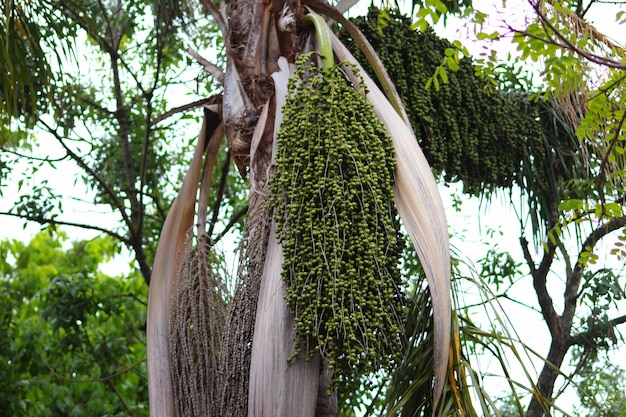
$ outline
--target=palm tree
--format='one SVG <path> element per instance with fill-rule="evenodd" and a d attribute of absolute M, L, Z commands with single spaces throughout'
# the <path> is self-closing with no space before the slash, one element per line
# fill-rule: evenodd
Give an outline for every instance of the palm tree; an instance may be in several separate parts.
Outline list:
<path fill-rule="evenodd" d="M 320 0 L 256 2 L 243 0 L 220 4 L 205 0 L 187 10 L 178 1 L 151 1 L 152 32 L 128 18 L 143 7 L 143 2 L 60 0 L 4 4 L 3 51 L 1 58 L 3 127 L 1 145 L 19 136 L 9 130 L 17 119 L 30 127 L 36 122 L 51 134 L 100 189 L 99 199 L 120 213 L 127 234 L 92 226 L 130 246 L 144 278 L 150 286 L 148 329 L 148 359 L 151 413 L 155 415 L 343 415 L 342 403 L 359 402 L 359 395 L 375 386 L 372 410 L 383 396 L 389 415 L 442 415 L 452 409 L 475 415 L 469 395 L 471 381 L 485 415 L 494 411 L 461 349 L 461 341 L 493 350 L 507 373 L 503 352 L 515 337 L 498 331 L 486 334 L 467 320 L 450 316 L 450 259 L 445 218 L 432 173 L 415 139 L 405 110 L 382 64 L 362 33 L 343 17 L 344 1 L 334 8 Z M 395 157 L 394 203 L 420 261 L 418 275 L 429 282 L 415 280 L 408 294 L 402 324 L 402 355 L 395 359 L 396 371 L 371 375 L 359 373 L 342 388 L 334 390 L 337 373 L 325 349 L 293 357 L 299 346 L 293 337 L 296 315 L 285 296 L 288 290 L 282 276 L 286 244 L 270 198 L 280 172 L 277 137 L 290 110 L 289 98 L 337 63 L 344 83 L 352 92 L 365 90 L 373 111 L 362 124 L 377 120 L 392 140 Z M 72 51 L 71 38 L 79 25 L 107 57 L 113 77 L 111 99 L 96 103 L 86 94 L 82 99 L 115 128 L 115 140 L 94 148 L 94 159 L 104 156 L 116 163 L 93 166 L 91 160 L 74 152 L 58 129 L 47 124 L 42 104 L 54 99 L 60 127 L 67 127 L 51 67 L 44 51 L 59 45 Z M 223 70 L 192 50 L 188 52 L 219 84 L 217 95 L 156 115 L 160 104 L 154 94 L 165 78 L 160 70 L 180 59 L 175 27 L 189 22 L 195 6 L 208 16 L 225 43 L 225 64 Z M 165 220 L 164 196 L 152 182 L 165 171 L 148 155 L 168 138 L 159 137 L 157 125 L 170 114 L 204 106 L 204 121 L 188 171 Z M 231 226 L 245 213 L 244 246 L 236 289 L 229 292 L 215 264 L 213 224 L 206 219 L 218 216 L 231 158 L 248 187 L 247 208 L 232 216 Z M 129 63 L 123 46 L 135 33 L 149 31 L 147 60 L 157 68 L 147 83 Z M 327 28 L 335 21 L 361 49 L 379 84 L 370 79 L 342 43 Z M 289 86 L 295 62 L 309 51 L 317 52 L 322 69 L 307 69 L 295 88 Z M 77 225 L 47 216 L 25 204 L 20 216 L 41 223 Z M 548 383 L 529 384 L 528 391 L 550 397 L 557 372 L 547 364 Z M 151 229 L 159 229 L 164 222 L 152 269 L 150 248 Z M 129 72 L 134 96 L 125 97 L 122 70 Z M 218 159 L 224 170 L 217 184 L 210 179 Z M 561 365 L 567 348 L 560 346 L 552 364 Z M 540 414 L 545 404 L 534 396 L 532 408 Z M 216 201 L 212 216 L 206 215 L 208 201 Z M 139 141 L 129 130 L 139 125 Z M 383 170 L 382 161 L 374 159 L 371 165 Z M 228 153 L 219 152 L 226 138 Z M 508 379 L 513 393 L 516 384 Z"/>
<path fill-rule="evenodd" d="M 434 390 L 432 396 L 435 408 L 442 392 L 446 373 L 450 330 L 450 305 L 449 294 L 450 270 L 445 217 L 434 179 L 413 135 L 396 92 L 372 49 L 360 32 L 335 9 L 325 3 L 317 1 L 294 4 L 277 1 L 266 3 L 239 1 L 229 5 L 229 18 L 211 2 L 203 3 L 213 16 L 226 41 L 226 70 L 223 77 L 223 95 L 221 108 L 216 109 L 224 125 L 230 151 L 241 173 L 249 177 L 249 196 L 245 279 L 231 302 L 227 326 L 214 330 L 223 335 L 218 357 L 223 367 L 216 367 L 217 389 L 210 396 L 215 403 L 215 413 L 222 415 L 334 415 L 337 409 L 327 391 L 330 373 L 323 355 L 316 354 L 309 361 L 302 355 L 288 361 L 295 349 L 292 335 L 294 322 L 285 300 L 281 274 L 283 257 L 268 207 L 270 176 L 275 159 L 275 136 L 281 119 L 289 69 L 304 48 L 311 48 L 311 34 L 317 31 L 317 46 L 324 49 L 324 37 L 328 37 L 324 59 L 357 63 L 340 41 L 332 37 L 326 23 L 310 16 L 316 12 L 338 21 L 358 39 L 377 70 L 395 107 L 365 74 L 369 100 L 394 141 L 397 157 L 395 202 L 422 262 L 433 295 L 435 340 L 434 345 Z M 148 329 L 148 357 L 152 415 L 174 416 L 175 401 L 173 384 L 190 382 L 171 380 L 169 352 L 171 343 L 167 318 L 171 315 L 170 292 L 176 277 L 176 267 L 171 257 L 183 247 L 186 234 L 192 224 L 196 185 L 200 176 L 201 154 L 214 128 L 205 123 L 191 168 L 165 223 L 156 257 L 150 290 Z"/>

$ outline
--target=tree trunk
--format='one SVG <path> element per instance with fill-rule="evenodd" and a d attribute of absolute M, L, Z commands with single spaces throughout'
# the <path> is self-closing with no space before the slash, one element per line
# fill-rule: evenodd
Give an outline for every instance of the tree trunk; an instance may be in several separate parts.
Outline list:
<path fill-rule="evenodd" d="M 552 397 L 555 383 L 558 376 L 566 354 L 569 349 L 570 345 L 564 334 L 563 337 L 553 338 L 547 358 L 538 380 L 537 387 L 540 397 L 533 395 L 527 410 L 526 417 L 543 417 L 551 415 L 545 400 L 549 401 Z M 541 401 L 539 398 L 546 399 Z"/>
<path fill-rule="evenodd" d="M 246 330 L 246 338 L 252 337 L 251 349 L 234 356 L 245 354 L 243 359 L 231 361 L 242 369 L 225 369 L 226 373 L 239 373 L 242 385 L 248 384 L 247 399 L 241 398 L 241 389 L 228 395 L 222 401 L 222 415 L 290 417 L 294 416 L 315 417 L 320 371 L 319 355 L 308 361 L 304 354 L 289 361 L 295 350 L 293 317 L 284 299 L 285 289 L 281 275 L 283 256 L 269 219 L 271 215 L 267 208 L 268 184 L 276 130 L 279 124 L 274 121 L 280 113 L 278 98 L 271 74 L 279 70 L 278 59 L 282 56 L 294 54 L 293 41 L 297 37 L 296 24 L 278 29 L 277 18 L 284 9 L 283 1 L 265 2 L 250 0 L 240 0 L 232 5 L 227 49 L 228 59 L 224 97 L 224 117 L 230 149 L 240 172 L 248 175 L 250 190 L 248 250 L 246 256 L 248 264 L 246 278 L 258 291 L 257 295 L 248 292 L 248 301 L 252 301 L 256 315 L 252 317 L 253 329 Z M 240 403 L 234 411 L 232 401 Z M 241 347 L 223 346 L 241 351 Z M 257 227 L 257 223 L 270 227 Z M 227 333 L 234 330 L 227 328 Z"/>

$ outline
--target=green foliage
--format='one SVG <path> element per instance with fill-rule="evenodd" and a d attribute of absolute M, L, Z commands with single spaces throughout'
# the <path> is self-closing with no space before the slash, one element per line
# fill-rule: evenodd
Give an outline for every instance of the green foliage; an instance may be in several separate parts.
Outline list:
<path fill-rule="evenodd" d="M 413 26 L 423 32 L 431 25 L 437 24 L 441 18 L 446 19 L 448 15 L 453 14 L 457 15 L 462 14 L 467 15 L 472 9 L 472 0 L 412 0 L 412 11 L 417 8 L 416 17 L 416 21 Z M 398 8 L 398 4 L 396 1 L 396 8 Z"/>
<path fill-rule="evenodd" d="M 272 193 L 271 202 L 277 224 L 277 234 L 284 251 L 283 278 L 287 284 L 287 301 L 295 318 L 300 347 L 311 354 L 320 351 L 334 371 L 334 385 L 346 394 L 359 389 L 361 376 L 390 367 L 398 357 L 402 335 L 400 327 L 402 312 L 401 278 L 398 266 L 402 243 L 398 230 L 399 220 L 393 202 L 393 172 L 395 164 L 391 139 L 377 120 L 363 92 L 348 84 L 340 65 L 323 74 L 313 65 L 305 65 L 310 55 L 299 58 L 299 68 L 289 84 L 289 93 L 284 110 L 284 120 L 278 135 L 277 171 L 270 186 Z"/>
<path fill-rule="evenodd" d="M 0 265 L 0 406 L 6 415 L 21 416 L 147 415 L 147 382 L 145 364 L 145 335 L 142 329 L 145 325 L 145 288 L 140 277 L 134 276 L 113 278 L 99 272 L 102 265 L 117 253 L 118 246 L 108 236 L 75 243 L 65 251 L 66 236 L 49 230 L 40 233 L 27 245 L 14 241 L 0 241 L 2 260 Z"/>
<path fill-rule="evenodd" d="M 610 315 L 618 306 L 618 302 L 626 298 L 619 274 L 608 268 L 600 268 L 593 271 L 588 270 L 583 274 L 580 292 L 581 308 L 581 318 L 578 326 L 576 340 L 577 344 L 588 352 L 594 352 L 594 356 L 598 351 L 606 350 L 614 346 L 618 341 L 614 323 L 610 320 Z"/>
<path fill-rule="evenodd" d="M 2 132 L 4 137 L 5 124 L 15 117 L 24 116 L 25 120 L 31 121 L 37 110 L 38 105 L 45 99 L 47 87 L 50 80 L 50 67 L 42 49 L 45 33 L 41 33 L 35 21 L 36 14 L 48 15 L 52 11 L 43 4 L 36 5 L 31 2 L 17 1 L 15 5 L 4 2 L 0 8 L 2 12 L 0 19 L 0 43 L 4 51 L 0 56 L 0 106 L 2 121 Z"/>
<path fill-rule="evenodd" d="M 499 291 L 501 286 L 506 282 L 510 285 L 512 285 L 516 276 L 520 275 L 521 271 L 520 272 L 521 263 L 517 261 L 507 252 L 500 251 L 498 247 L 494 246 L 488 250 L 482 259 L 478 260 L 478 263 L 480 267 L 480 277 L 484 280 L 495 287 L 496 291 Z"/>
<path fill-rule="evenodd" d="M 159 232 L 191 154 L 195 139 L 198 114 L 193 112 L 158 119 L 180 103 L 172 103 L 173 91 L 183 84 L 190 86 L 182 95 L 178 89 L 174 99 L 192 102 L 206 95 L 206 88 L 214 88 L 211 82 L 196 80 L 194 71 L 185 58 L 187 45 L 193 41 L 194 48 L 203 49 L 219 40 L 214 22 L 206 16 L 201 4 L 188 5 L 178 1 L 124 1 L 121 8 L 117 3 L 74 0 L 44 0 L 35 2 L 17 1 L 3 4 L 4 19 L 0 39 L 9 46 L 0 52 L 0 71 L 13 71 L 10 63 L 21 70 L 1 78 L 2 117 L 10 117 L 11 123 L 0 123 L 3 130 L 0 139 L 0 186 L 18 182 L 21 193 L 9 211 L 14 215 L 44 224 L 77 222 L 64 212 L 59 202 L 82 196 L 72 195 L 72 191 L 87 188 L 88 199 L 101 211 L 114 212 L 121 227 L 110 233 L 131 247 L 147 281 Z M 59 185 L 45 175 L 43 167 L 69 173 Z M 225 187 L 226 196 L 219 196 L 220 203 L 215 212 L 228 213 L 221 205 L 237 192 Z M 86 221 L 85 227 L 100 229 L 101 225 Z M 20 116 L 27 104 L 28 116 Z M 75 181 L 75 187 L 68 186 L 68 181 Z M 37 96 L 27 92 L 37 89 Z M 16 100 L 29 101 L 21 105 Z"/>
<path fill-rule="evenodd" d="M 626 52 L 622 46 L 616 44 L 582 19 L 590 8 L 591 4 L 583 8 L 583 2 L 541 2 L 537 7 L 538 17 L 523 30 L 515 31 L 513 41 L 517 46 L 521 60 L 530 59 L 543 65 L 540 79 L 542 96 L 552 98 L 561 104 L 568 122 L 581 142 L 587 144 L 583 156 L 591 170 L 597 178 L 600 201 L 604 203 L 604 195 L 623 196 L 623 172 L 626 165 L 624 146 L 626 135 L 624 123 L 624 63 Z"/>
<path fill-rule="evenodd" d="M 580 406 L 574 415 L 578 417 L 622 416 L 626 406 L 626 373 L 608 357 L 603 354 L 590 356 L 588 350 L 576 349 L 573 356 L 573 362 L 577 363 L 577 371 L 574 377 L 578 394 L 581 402 Z"/>

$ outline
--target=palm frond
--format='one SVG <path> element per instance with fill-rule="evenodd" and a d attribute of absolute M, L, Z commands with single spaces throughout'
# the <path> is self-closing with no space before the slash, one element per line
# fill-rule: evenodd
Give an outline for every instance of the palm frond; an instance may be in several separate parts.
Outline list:
<path fill-rule="evenodd" d="M 2 17 L 0 28 L 0 42 L 2 47 L 0 54 L 0 77 L 1 93 L 0 108 L 3 114 L 11 118 L 23 115 L 34 115 L 37 111 L 37 101 L 47 88 L 51 77 L 51 69 L 43 51 L 40 36 L 41 31 L 35 20 L 32 8 L 19 2 L 3 2 L 1 7 Z"/>

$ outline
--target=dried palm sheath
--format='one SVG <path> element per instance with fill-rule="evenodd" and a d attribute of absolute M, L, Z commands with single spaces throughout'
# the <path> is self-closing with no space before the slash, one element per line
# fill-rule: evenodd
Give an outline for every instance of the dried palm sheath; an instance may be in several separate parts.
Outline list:
<path fill-rule="evenodd" d="M 285 284 L 281 277 L 283 255 L 275 234 L 275 224 L 272 222 L 265 261 L 265 267 L 259 297 L 252 353 L 249 392 L 249 417 L 269 416 L 284 417 L 292 416 L 313 417 L 315 413 L 320 373 L 319 354 L 307 361 L 304 352 L 289 362 L 295 347 L 293 337 L 294 320 L 285 300 Z"/>
<path fill-rule="evenodd" d="M 203 124 L 190 167 L 179 192 L 171 207 L 162 229 L 154 261 L 149 292 L 147 315 L 147 351 L 150 415 L 154 417 L 175 417 L 174 397 L 170 370 L 169 341 L 169 328 L 170 304 L 174 281 L 180 261 L 179 255 L 183 249 L 188 231 L 192 226 L 194 217 L 197 191 L 202 165 L 202 157 L 208 136 L 215 128 L 210 121 L 214 119 L 206 109 Z"/>
<path fill-rule="evenodd" d="M 169 324 L 171 289 L 178 266 L 177 254 L 181 252 L 184 246 L 187 233 L 192 226 L 195 209 L 197 186 L 199 180 L 202 164 L 202 159 L 207 133 L 207 120 L 206 115 L 204 121 L 189 170 L 184 179 L 179 193 L 171 207 L 163 226 L 156 252 L 150 286 L 147 313 L 147 353 L 150 412 L 151 417 L 175 417 L 173 389 L 170 373 L 169 346 Z"/>
<path fill-rule="evenodd" d="M 246 417 L 248 413 L 248 386 L 252 338 L 256 313 L 257 302 L 269 228 L 270 219 L 265 208 L 267 201 L 267 193 L 263 192 L 263 187 L 251 187 L 248 198 L 248 212 L 242 238 L 238 273 L 234 293 L 230 302 L 226 326 L 222 335 L 219 377 L 220 390 L 218 394 L 218 407 L 220 415 L 232 417 Z M 248 128 L 250 120 L 246 117 L 255 113 L 249 111 L 252 107 L 242 85 L 236 68 L 231 59 L 227 60 L 223 104 L 223 113 L 227 126 L 233 124 L 227 133 L 229 140 L 229 147 L 238 166 L 243 168 L 247 159 L 246 153 L 247 145 L 241 139 L 241 134 Z M 238 24 L 231 20 L 231 32 L 255 29 L 248 24 Z M 249 3 L 235 2 L 235 6 L 243 5 L 248 7 Z"/>
<path fill-rule="evenodd" d="M 222 280 L 212 267 L 209 237 L 206 233 L 207 209 L 211 176 L 224 132 L 222 123 L 212 136 L 208 145 L 198 204 L 198 218 L 196 247 L 192 248 L 193 236 L 188 232 L 174 284 L 175 289 L 172 296 L 169 334 L 170 338 L 170 363 L 176 412 L 176 417 L 209 416 L 217 415 L 216 406 L 218 355 L 221 330 L 225 322 L 226 308 Z"/>
<path fill-rule="evenodd" d="M 285 299 L 285 284 L 281 276 L 283 261 L 283 254 L 275 233 L 276 224 L 272 221 L 267 248 L 257 307 L 250 370 L 248 412 L 249 417 L 267 416 L 286 417 L 292 416 L 311 417 L 315 416 L 315 405 L 317 400 L 319 376 L 319 355 L 308 362 L 303 354 L 289 361 L 295 349 L 293 334 L 294 320 Z M 280 72 L 273 74 L 276 92 L 276 112 L 274 133 L 278 131 L 282 117 L 281 109 L 287 90 L 287 81 L 291 74 L 286 59 L 281 57 L 279 61 Z M 273 151 L 272 162 L 276 158 Z"/>
<path fill-rule="evenodd" d="M 369 91 L 367 98 L 373 104 L 375 113 L 384 124 L 392 138 L 396 152 L 396 165 L 395 202 L 404 224 L 426 273 L 433 302 L 435 343 L 434 344 L 434 378 L 435 382 L 433 410 L 436 408 L 442 393 L 447 370 L 450 347 L 451 315 L 450 286 L 450 276 L 451 272 L 448 234 L 444 208 L 433 174 L 411 130 L 393 108 L 387 99 L 375 84 L 360 67 L 356 60 L 342 43 L 331 32 L 331 40 L 334 51 L 340 60 L 357 65 Z"/>

